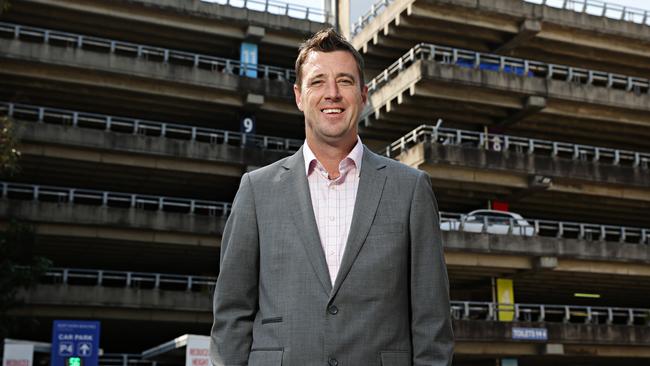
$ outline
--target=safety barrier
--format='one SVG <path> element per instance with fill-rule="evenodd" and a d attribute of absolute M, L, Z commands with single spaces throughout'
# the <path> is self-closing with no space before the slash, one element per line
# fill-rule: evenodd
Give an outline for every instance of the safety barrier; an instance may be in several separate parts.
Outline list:
<path fill-rule="evenodd" d="M 212 201 L 170 197 L 104 191 L 74 188 L 66 188 L 50 186 L 0 182 L 2 189 L 2 198 L 47 202 L 92 205 L 104 207 L 127 208 L 179 213 L 226 217 L 230 212 L 231 204 L 226 202 Z"/>
<path fill-rule="evenodd" d="M 105 353 L 99 357 L 98 362 L 99 366 L 156 366 L 157 362 L 143 359 L 141 354 L 122 353 Z"/>
<path fill-rule="evenodd" d="M 430 125 L 421 125 L 386 147 L 384 155 L 393 158 L 417 144 L 424 142 L 430 142 L 436 144 L 477 148 L 501 152 L 513 152 L 521 154 L 531 154 L 547 156 L 554 158 L 563 158 L 578 161 L 587 161 L 618 166 L 625 166 L 648 170 L 650 163 L 650 153 L 639 152 L 571 143 L 552 141 L 507 135 L 438 127 Z"/>
<path fill-rule="evenodd" d="M 52 45 L 66 47 L 73 47 L 86 50 L 133 57 L 170 64 L 175 64 L 218 72 L 243 76 L 254 70 L 263 78 L 287 81 L 295 81 L 295 74 L 294 70 L 274 66 L 245 63 L 236 60 L 194 53 L 109 39 L 89 36 L 47 29 L 26 26 L 10 23 L 0 22 L 0 37 L 39 42 Z"/>
<path fill-rule="evenodd" d="M 650 309 L 619 307 L 564 305 L 534 304 L 501 304 L 490 302 L 451 301 L 451 317 L 458 320 L 474 320 L 497 321 L 500 313 L 512 316 L 513 321 L 532 322 L 558 322 L 567 323 L 600 324 L 639 325 L 650 326 Z"/>
<path fill-rule="evenodd" d="M 420 43 L 411 49 L 368 83 L 369 92 L 374 92 L 382 85 L 390 81 L 400 72 L 419 60 L 429 60 L 437 63 L 453 65 L 459 67 L 489 70 L 517 75 L 525 77 L 543 78 L 549 80 L 558 80 L 583 85 L 622 90 L 638 94 L 650 94 L 650 83 L 649 79 L 578 68 L 504 56 L 424 43 Z"/>
<path fill-rule="evenodd" d="M 123 287 L 145 289 L 177 290 L 194 291 L 202 291 L 206 289 L 212 289 L 216 281 L 216 277 L 169 274 L 110 270 L 88 269 L 57 268 L 53 268 L 46 271 L 40 283 L 72 285 L 86 285 L 110 287 Z"/>
<path fill-rule="evenodd" d="M 276 15 L 282 15 L 300 19 L 304 19 L 322 23 L 329 22 L 330 24 L 334 24 L 330 14 L 326 10 L 286 2 L 270 0 L 200 0 L 203 2 L 214 3 L 236 7 L 244 8 L 257 11 L 265 12 Z"/>
<path fill-rule="evenodd" d="M 597 324 L 650 325 L 650 309 L 621 307 L 549 304 L 526 304 L 522 303 L 508 304 L 502 304 L 491 302 L 461 301 L 451 301 L 451 317 L 458 320 L 474 320 L 495 321 L 499 320 L 499 313 L 507 313 L 514 321 L 537 322 L 551 322 Z M 216 283 L 217 277 L 153 273 L 88 269 L 55 268 L 46 272 L 41 281 L 48 284 L 79 285 L 160 290 L 197 291 L 211 293 Z"/>
<path fill-rule="evenodd" d="M 5 182 L 0 181 L 2 192 L 1 199 L 30 200 L 35 201 L 91 205 L 107 207 L 133 208 L 154 211 L 160 211 L 225 217 L 231 212 L 231 203 L 215 201 L 196 200 L 181 198 L 123 193 L 83 189 L 34 185 Z M 495 234 L 500 234 L 502 230 L 491 230 L 490 226 L 499 225 L 499 229 L 505 226 L 504 234 L 529 236 L 534 235 L 549 237 L 595 241 L 606 241 L 623 243 L 650 244 L 650 229 L 633 227 L 550 220 L 526 219 L 525 223 L 520 220 L 511 220 L 507 223 L 503 223 L 501 219 L 486 217 L 479 225 L 483 225 L 479 231 L 484 233 Z M 440 212 L 440 219 L 441 229 L 448 231 L 468 231 L 467 214 Z"/>
<path fill-rule="evenodd" d="M 592 15 L 642 24 L 650 25 L 650 11 L 633 7 L 619 5 L 596 0 L 522 0 L 530 3 L 559 8 L 563 9 Z M 380 0 L 371 5 L 370 9 L 353 24 L 351 32 L 353 37 L 357 34 L 375 18 L 395 0 Z"/>
<path fill-rule="evenodd" d="M 247 147 L 294 152 L 298 150 L 303 143 L 303 140 L 283 138 L 263 135 L 249 134 L 224 130 L 145 120 L 76 111 L 54 108 L 4 102 L 0 102 L 0 115 L 4 114 L 21 121 L 27 121 L 101 130 L 112 132 L 126 133 L 136 135 L 168 138 L 217 144 L 225 144 L 234 146 Z"/>

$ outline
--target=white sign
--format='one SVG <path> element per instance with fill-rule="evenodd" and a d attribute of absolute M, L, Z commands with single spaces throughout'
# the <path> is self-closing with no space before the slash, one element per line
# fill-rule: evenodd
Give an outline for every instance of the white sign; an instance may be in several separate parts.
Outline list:
<path fill-rule="evenodd" d="M 548 333 L 546 328 L 528 328 L 512 327 L 512 339 L 525 340 L 539 340 L 544 341 L 548 340 Z"/>
<path fill-rule="evenodd" d="M 210 366 L 209 355 L 209 351 L 210 337 L 206 336 L 194 335 L 188 335 L 186 350 L 186 366 Z"/>
<path fill-rule="evenodd" d="M 3 366 L 32 366 L 33 360 L 34 346 L 31 344 L 17 344 L 5 343 L 4 347 Z"/>

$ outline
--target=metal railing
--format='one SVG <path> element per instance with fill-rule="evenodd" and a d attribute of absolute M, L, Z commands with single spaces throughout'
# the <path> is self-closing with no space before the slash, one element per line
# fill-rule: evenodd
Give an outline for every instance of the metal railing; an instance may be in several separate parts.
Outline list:
<path fill-rule="evenodd" d="M 650 94 L 650 80 L 648 79 L 566 66 L 510 57 L 424 43 L 420 43 L 411 49 L 367 84 L 370 92 L 374 91 L 397 76 L 400 72 L 419 60 L 429 60 L 437 63 L 453 65 L 460 67 L 494 71 L 504 73 L 508 73 L 526 77 L 543 78 L 549 80 L 557 80 L 582 85 L 601 87 L 620 90 L 637 94 Z"/>
<path fill-rule="evenodd" d="M 144 210 L 227 217 L 230 212 L 232 203 L 216 201 L 200 200 L 171 197 L 148 195 L 124 193 L 86 189 L 57 187 L 53 186 L 0 182 L 3 199 L 34 200 L 32 201 L 91 205 L 105 207 L 142 209 Z"/>
<path fill-rule="evenodd" d="M 483 217 L 483 222 L 468 222 L 467 214 L 440 212 L 440 228 L 445 231 L 477 232 L 493 234 L 503 232 L 503 234 L 516 235 L 551 237 L 561 239 L 573 239 L 591 241 L 650 245 L 650 228 L 645 228 L 577 222 L 536 219 L 527 218 L 523 224 L 520 220 L 511 219 L 504 223 L 502 218 Z"/>
<path fill-rule="evenodd" d="M 633 7 L 619 5 L 597 0 L 523 0 L 523 1 L 535 4 L 552 7 L 603 17 L 637 23 L 638 24 L 650 25 L 650 11 Z M 364 15 L 360 16 L 352 26 L 351 33 L 353 37 L 364 29 L 367 25 L 390 5 L 395 0 L 379 0 L 371 5 L 370 9 Z"/>
<path fill-rule="evenodd" d="M 281 1 L 269 0 L 201 0 L 202 2 L 211 3 L 216 3 L 221 5 L 225 5 L 263 12 L 265 12 L 276 15 L 281 15 L 323 23 L 327 22 L 333 24 L 330 14 L 325 10 Z"/>
<path fill-rule="evenodd" d="M 576 12 L 625 21 L 646 25 L 650 25 L 650 11 L 648 10 L 606 2 L 598 0 L 523 0 L 527 2 L 546 6 L 559 8 Z"/>
<path fill-rule="evenodd" d="M 371 21 L 385 10 L 394 0 L 379 0 L 371 5 L 370 9 L 363 15 L 358 18 L 357 21 L 352 24 L 351 31 L 351 36 L 354 37 L 366 27 Z"/>
<path fill-rule="evenodd" d="M 295 74 L 294 70 L 274 66 L 244 63 L 236 60 L 188 52 L 109 39 L 89 36 L 47 29 L 26 26 L 10 23 L 0 22 L 0 37 L 32 41 L 63 47 L 72 47 L 97 52 L 102 52 L 145 59 L 151 61 L 180 65 L 217 72 L 245 76 L 251 71 L 256 71 L 265 79 L 270 79 L 286 81 L 295 81 Z"/>
<path fill-rule="evenodd" d="M 116 353 L 104 353 L 103 355 L 99 356 L 99 360 L 98 364 L 101 366 L 155 366 L 157 363 L 154 361 L 142 359 L 142 354 Z"/>
<path fill-rule="evenodd" d="M 72 285 L 78 285 L 129 288 L 171 290 L 200 291 L 213 289 L 216 282 L 216 277 L 170 274 L 124 271 L 89 269 L 57 268 L 50 269 L 42 276 L 41 283 Z"/>
<path fill-rule="evenodd" d="M 647 170 L 650 165 L 650 153 L 639 152 L 586 145 L 536 139 L 507 135 L 438 127 L 429 125 L 421 125 L 385 148 L 385 156 L 393 158 L 419 143 L 428 142 L 444 145 L 451 145 L 483 149 L 502 152 L 513 152 L 521 154 L 531 154 L 582 161 L 595 162 L 617 166 L 625 166 Z"/>
<path fill-rule="evenodd" d="M 650 325 L 650 309 L 573 305 L 525 304 L 501 304 L 490 302 L 458 301 L 451 301 L 451 317 L 458 320 L 474 320 L 497 321 L 500 313 L 506 313 L 512 317 L 514 321 L 539 322 L 551 322 L 601 324 Z M 83 286 L 99 286 L 106 287 L 180 291 L 193 291 L 211 294 L 216 283 L 217 277 L 122 271 L 87 269 L 56 268 L 48 271 L 41 277 L 41 283 Z"/>
<path fill-rule="evenodd" d="M 249 134 L 224 130 L 145 120 L 76 111 L 54 108 L 4 102 L 0 102 L 0 115 L 5 114 L 18 120 L 85 128 L 144 136 L 160 137 L 216 144 L 224 144 L 243 147 L 249 147 L 290 152 L 296 152 L 304 142 L 302 140 L 276 137 L 263 135 Z"/>
<path fill-rule="evenodd" d="M 459 320 L 473 320 L 498 321 L 498 313 L 512 315 L 514 321 L 533 322 L 552 322 L 594 324 L 615 324 L 631 326 L 635 325 L 650 326 L 650 309 L 638 308 L 591 306 L 565 305 L 533 304 L 501 304 L 490 302 L 475 302 L 451 301 L 451 318 Z"/>
<path fill-rule="evenodd" d="M 160 211 L 225 217 L 231 212 L 231 203 L 188 199 L 182 198 L 122 193 L 94 190 L 35 185 L 4 182 L 0 181 L 1 199 L 29 200 L 60 203 L 92 205 L 106 207 L 133 208 L 154 211 Z M 487 226 L 498 225 L 505 227 L 504 234 L 517 235 L 522 227 L 532 228 L 518 235 L 536 235 L 548 237 L 594 241 L 605 241 L 636 244 L 650 244 L 650 229 L 634 227 L 550 220 L 528 219 L 522 224 L 521 220 L 511 220 L 506 224 L 502 223 L 501 219 L 487 217 L 478 225 L 483 225 L 481 232 L 488 233 L 496 233 Z M 467 214 L 440 212 L 440 223 L 442 230 L 451 231 L 468 231 L 467 220 Z"/>

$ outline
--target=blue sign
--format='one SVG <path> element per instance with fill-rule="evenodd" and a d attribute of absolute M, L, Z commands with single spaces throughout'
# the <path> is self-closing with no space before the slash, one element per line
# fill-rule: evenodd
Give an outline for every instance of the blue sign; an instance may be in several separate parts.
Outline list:
<path fill-rule="evenodd" d="M 248 77 L 257 78 L 258 52 L 258 48 L 257 44 L 242 42 L 240 50 L 240 60 L 241 66 L 240 71 L 240 75 L 244 75 Z"/>
<path fill-rule="evenodd" d="M 547 328 L 528 328 L 512 327 L 512 339 L 521 340 L 535 340 L 544 341 L 548 340 Z"/>
<path fill-rule="evenodd" d="M 51 357 L 51 366 L 68 366 L 72 365 L 87 366 L 98 366 L 98 361 L 100 330 L 100 321 L 55 320 L 53 323 Z"/>

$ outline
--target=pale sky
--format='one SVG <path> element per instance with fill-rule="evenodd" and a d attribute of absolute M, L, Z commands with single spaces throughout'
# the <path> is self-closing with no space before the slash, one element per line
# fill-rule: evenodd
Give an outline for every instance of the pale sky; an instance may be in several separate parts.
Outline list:
<path fill-rule="evenodd" d="M 611 0 L 605 2 L 615 5 L 620 5 L 624 6 L 633 7 L 645 10 L 650 10 L 650 0 Z M 324 5 L 324 0 L 288 0 L 287 2 L 304 5 L 305 6 L 321 9 L 323 9 Z M 524 0 L 534 3 L 541 3 L 541 0 Z M 553 2 L 560 3 L 564 0 L 546 0 L 549 2 Z M 600 0 L 586 0 L 588 1 L 603 2 Z M 582 3 L 582 0 L 576 0 L 576 2 Z"/>
<path fill-rule="evenodd" d="M 628 14 L 628 19 L 640 23 L 643 17 L 641 13 L 646 10 L 650 10 L 650 0 L 609 0 L 605 2 L 612 5 L 608 7 L 607 16 L 613 18 L 621 18 L 621 10 L 623 6 L 633 8 L 640 10 L 637 14 Z M 275 13 L 280 12 L 284 12 L 284 4 L 287 3 L 295 5 L 290 15 L 298 17 L 304 16 L 304 7 L 308 7 L 316 9 L 324 9 L 325 2 L 332 2 L 335 0 L 269 0 L 269 11 Z M 590 5 L 587 8 L 587 13 L 599 15 L 602 13 L 602 0 L 568 0 L 569 4 L 573 4 L 574 10 L 582 10 L 585 1 Z M 351 18 L 354 22 L 360 16 L 366 14 L 372 4 L 377 2 L 377 0 L 351 0 L 353 7 L 351 10 Z M 263 10 L 265 6 L 265 0 L 247 0 L 247 7 L 256 10 Z M 243 6 L 245 0 L 202 0 L 204 1 L 220 3 L 224 4 L 228 2 L 234 6 Z M 561 7 L 565 0 L 546 0 L 547 5 L 552 6 Z M 521 0 L 527 2 L 539 4 L 545 0 Z M 316 20 L 314 17 L 310 16 L 310 19 Z"/>

